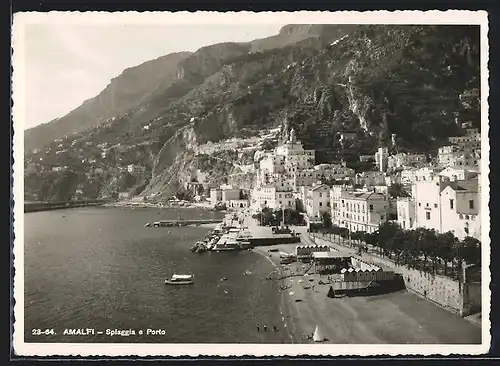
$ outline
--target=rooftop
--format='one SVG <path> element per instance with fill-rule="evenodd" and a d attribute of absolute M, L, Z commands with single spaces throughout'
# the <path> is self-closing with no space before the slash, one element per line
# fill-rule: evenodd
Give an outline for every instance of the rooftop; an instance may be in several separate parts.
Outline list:
<path fill-rule="evenodd" d="M 341 193 L 341 197 L 351 199 L 365 200 L 372 199 L 383 199 L 386 197 L 382 194 L 377 192 L 358 192 L 342 191 Z"/>
<path fill-rule="evenodd" d="M 478 190 L 478 180 L 476 177 L 475 179 L 469 180 L 465 180 L 455 181 L 450 183 L 450 187 L 456 191 L 460 191 L 464 192 L 466 191 L 477 192 Z"/>

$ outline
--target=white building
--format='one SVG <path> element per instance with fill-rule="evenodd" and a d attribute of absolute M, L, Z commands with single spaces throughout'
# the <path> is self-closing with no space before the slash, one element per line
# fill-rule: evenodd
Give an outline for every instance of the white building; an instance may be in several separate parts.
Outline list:
<path fill-rule="evenodd" d="M 472 141 L 455 145 L 444 146 L 438 149 L 438 163 L 443 166 L 476 166 L 479 164 L 481 157 L 481 150 L 480 141 L 471 140 Z"/>
<path fill-rule="evenodd" d="M 330 190 L 330 198 L 331 216 L 332 224 L 340 226 L 341 208 L 341 198 L 342 192 L 348 192 L 354 190 L 350 187 L 338 185 L 334 185 Z"/>
<path fill-rule="evenodd" d="M 449 183 L 449 179 L 439 175 L 438 171 L 433 172 L 422 169 L 416 173 L 416 180 L 412 186 L 412 196 L 415 201 L 415 223 L 416 227 L 423 227 L 441 232 L 442 224 L 441 204 L 440 197 L 441 192 Z"/>
<path fill-rule="evenodd" d="M 256 186 L 252 193 L 252 199 L 251 204 L 253 208 L 257 211 L 261 210 L 266 207 L 274 209 L 285 208 L 295 209 L 296 207 L 295 196 L 291 190 L 279 190 L 276 186 L 272 185 L 265 186 Z"/>
<path fill-rule="evenodd" d="M 402 229 L 406 230 L 414 228 L 415 220 L 415 204 L 413 199 L 408 197 L 399 197 L 397 200 L 397 219 L 398 223 Z"/>
<path fill-rule="evenodd" d="M 415 176 L 417 169 L 409 168 L 401 171 L 400 174 L 401 183 L 404 184 L 412 184 L 415 180 Z"/>
<path fill-rule="evenodd" d="M 379 225 L 387 220 L 388 204 L 386 196 L 380 193 L 368 192 L 352 192 L 342 191 L 340 197 L 340 205 L 339 226 L 347 228 L 351 231 L 362 231 L 370 233 L 374 232 L 378 229 Z"/>
<path fill-rule="evenodd" d="M 462 239 L 467 236 L 472 236 L 479 240 L 481 239 L 481 222 L 479 212 L 480 202 L 480 198 L 478 186 L 478 179 L 464 181 L 454 181 L 441 192 L 441 203 L 443 220 L 442 225 L 441 232 L 446 232 L 451 231 L 458 239 Z"/>
<path fill-rule="evenodd" d="M 425 154 L 409 153 L 397 153 L 399 154 L 392 155 L 388 157 L 388 168 L 393 169 L 406 167 L 413 166 L 421 166 L 425 164 L 427 160 Z"/>
<path fill-rule="evenodd" d="M 330 211 L 330 188 L 328 185 L 319 183 L 320 184 L 316 184 L 308 189 L 305 204 L 305 206 L 308 217 L 313 218 L 320 218 L 323 213 Z"/>
<path fill-rule="evenodd" d="M 449 178 L 451 181 L 462 180 L 468 180 L 477 177 L 478 175 L 477 169 L 464 167 L 448 167 L 439 173 L 439 175 Z"/>
<path fill-rule="evenodd" d="M 213 188 L 211 189 L 210 190 L 210 202 L 211 206 L 215 206 L 220 202 L 222 202 L 222 190 L 217 188 Z"/>
<path fill-rule="evenodd" d="M 292 128 L 290 132 L 290 136 L 288 141 L 279 146 L 275 150 L 275 156 L 283 156 L 285 159 L 285 167 L 287 173 L 292 173 L 298 170 L 308 168 L 314 166 L 315 158 L 315 150 L 305 150 L 303 147 L 301 142 L 297 141 L 296 136 L 295 130 Z"/>
<path fill-rule="evenodd" d="M 215 206 L 219 203 L 224 203 L 228 208 L 231 201 L 240 200 L 240 196 L 241 190 L 233 187 L 229 185 L 222 185 L 218 188 L 210 188 L 210 202 L 211 206 Z"/>

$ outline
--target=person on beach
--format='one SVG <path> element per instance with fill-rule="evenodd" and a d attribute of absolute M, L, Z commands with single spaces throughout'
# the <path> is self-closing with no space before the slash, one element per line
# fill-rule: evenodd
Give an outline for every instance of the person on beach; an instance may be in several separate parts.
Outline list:
<path fill-rule="evenodd" d="M 258 333 L 260 330 L 260 326 L 261 325 L 257 324 L 257 329 Z"/>
<path fill-rule="evenodd" d="M 267 326 L 268 325 L 264 324 L 264 331 L 267 331 Z"/>
<path fill-rule="evenodd" d="M 273 331 L 275 331 L 276 333 L 277 329 L 277 328 L 274 324 L 273 327 Z"/>

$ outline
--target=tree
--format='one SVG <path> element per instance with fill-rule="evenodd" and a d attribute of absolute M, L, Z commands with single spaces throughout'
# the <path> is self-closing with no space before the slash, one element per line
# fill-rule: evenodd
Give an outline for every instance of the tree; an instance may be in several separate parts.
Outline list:
<path fill-rule="evenodd" d="M 472 237 L 466 236 L 462 242 L 463 246 L 462 256 L 467 264 L 475 265 L 481 263 L 481 242 L 477 239 Z"/>
<path fill-rule="evenodd" d="M 444 264 L 444 275 L 447 276 L 448 262 L 453 261 L 453 250 L 458 240 L 453 233 L 449 231 L 449 232 L 438 234 L 436 243 L 437 245 L 437 256 L 443 260 Z"/>
<path fill-rule="evenodd" d="M 396 263 L 399 264 L 401 255 L 405 249 L 405 244 L 406 236 L 404 231 L 400 230 L 398 230 L 395 234 L 388 242 L 388 247 L 396 256 Z"/>
<path fill-rule="evenodd" d="M 296 202 L 296 210 L 299 212 L 305 212 L 304 206 L 302 200 L 297 198 L 295 204 Z"/>
<path fill-rule="evenodd" d="M 323 212 L 321 216 L 322 218 L 322 222 L 324 227 L 326 228 L 330 228 L 332 225 L 331 216 L 330 212 L 326 211 L 327 212 Z"/>
<path fill-rule="evenodd" d="M 379 234 L 377 243 L 381 250 L 384 254 L 387 254 L 387 242 L 392 238 L 393 238 L 398 231 L 401 230 L 399 225 L 397 223 L 386 221 L 379 226 L 378 232 Z"/>

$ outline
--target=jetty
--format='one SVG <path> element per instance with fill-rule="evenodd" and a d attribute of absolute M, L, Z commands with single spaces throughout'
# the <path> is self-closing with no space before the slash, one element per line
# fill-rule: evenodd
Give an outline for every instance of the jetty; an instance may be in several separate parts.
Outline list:
<path fill-rule="evenodd" d="M 164 227 L 185 226 L 193 225 L 210 224 L 215 224 L 220 223 L 224 220 L 222 219 L 194 219 L 188 220 L 182 219 L 179 219 L 175 220 L 162 220 L 155 222 L 150 225 L 147 226 L 152 227 Z"/>
<path fill-rule="evenodd" d="M 74 200 L 72 201 L 51 201 L 43 202 L 45 201 L 35 202 L 24 202 L 24 213 L 43 211 L 65 209 L 81 207 L 98 206 L 102 206 L 113 201 L 109 200 Z"/>

